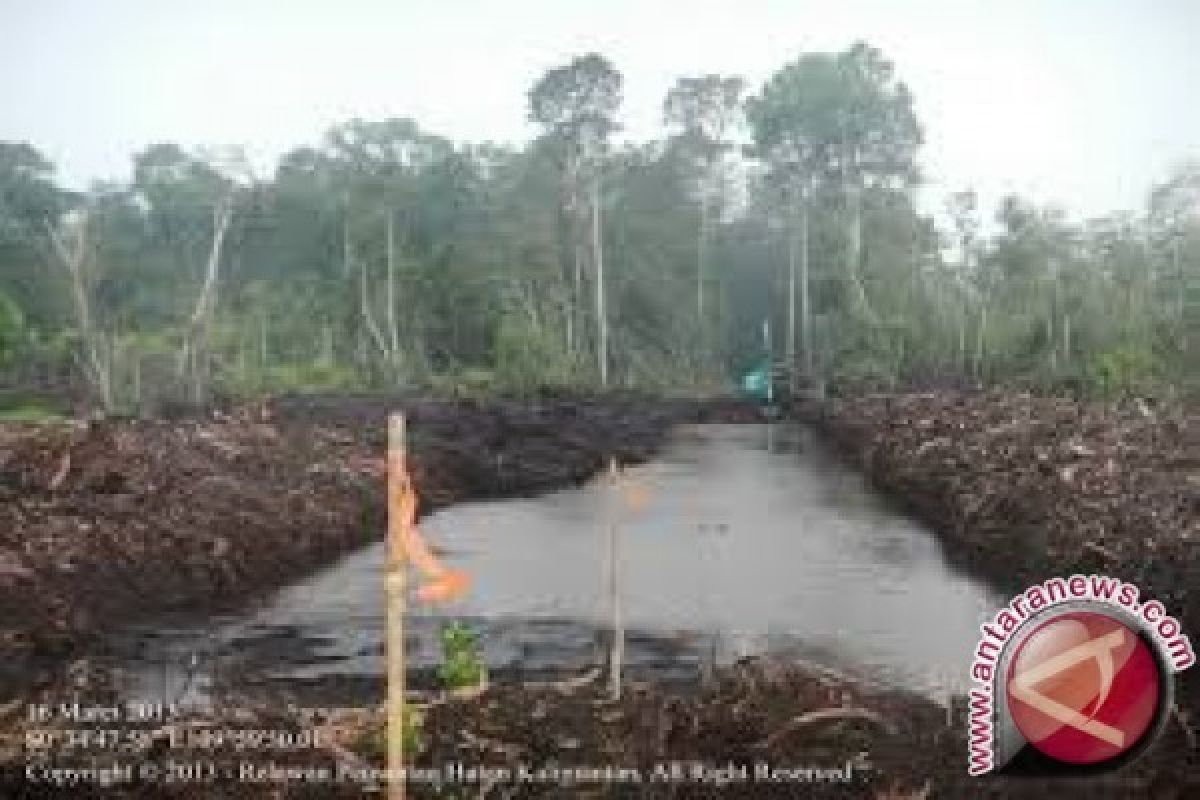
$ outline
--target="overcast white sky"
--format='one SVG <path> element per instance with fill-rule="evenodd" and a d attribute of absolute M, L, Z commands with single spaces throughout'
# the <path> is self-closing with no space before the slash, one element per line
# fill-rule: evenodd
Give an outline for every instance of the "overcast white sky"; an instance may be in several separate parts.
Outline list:
<path fill-rule="evenodd" d="M 1182 157 L 1200 157 L 1200 3 L 1193 0 L 925 0 L 921 2 L 772 0 L 661 2 L 647 0 L 340 0 L 336 2 L 232 0 L 0 0 L 0 139 L 29 140 L 59 165 L 62 180 L 78 187 L 94 179 L 126 179 L 131 152 L 158 140 L 193 145 L 242 144 L 263 171 L 285 149 L 316 141 L 328 126 L 351 117 L 412 116 L 430 131 L 461 140 L 523 141 L 532 133 L 525 119 L 525 92 L 543 71 L 593 49 L 607 56 L 625 75 L 624 135 L 640 139 L 658 135 L 662 96 L 677 76 L 713 72 L 744 75 L 755 90 L 772 71 L 804 50 L 837 50 L 860 37 L 883 49 L 913 89 L 928 139 L 921 158 L 934 194 L 974 186 L 988 202 L 1010 190 L 1087 215 L 1140 206 L 1147 187 Z"/>

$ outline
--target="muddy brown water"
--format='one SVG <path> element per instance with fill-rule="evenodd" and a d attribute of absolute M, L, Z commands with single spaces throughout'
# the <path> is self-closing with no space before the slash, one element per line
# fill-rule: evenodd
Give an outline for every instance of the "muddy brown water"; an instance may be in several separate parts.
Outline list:
<path fill-rule="evenodd" d="M 484 654 L 493 673 L 535 677 L 558 675 L 599 662 L 611 614 L 606 572 L 610 524 L 616 524 L 621 608 L 627 632 L 627 663 L 631 675 L 688 680 L 713 665 L 764 652 L 785 655 L 938 698 L 963 688 L 979 625 L 1001 602 L 990 589 L 948 567 L 931 532 L 883 500 L 800 425 L 692 425 L 678 429 L 657 460 L 627 470 L 624 480 L 642 500 L 637 509 L 605 479 L 537 497 L 462 503 L 425 518 L 422 531 L 450 565 L 467 571 L 474 580 L 469 595 L 454 604 L 429 608 L 413 605 L 408 621 L 410 665 L 430 675 L 441 657 L 436 633 L 449 620 L 464 620 L 479 630 Z M 383 668 L 382 542 L 349 555 L 322 571 L 280 591 L 242 615 L 135 628 L 111 639 L 109 654 L 131 699 L 204 704 L 220 693 L 269 689 L 302 704 L 350 704 L 379 699 Z"/>

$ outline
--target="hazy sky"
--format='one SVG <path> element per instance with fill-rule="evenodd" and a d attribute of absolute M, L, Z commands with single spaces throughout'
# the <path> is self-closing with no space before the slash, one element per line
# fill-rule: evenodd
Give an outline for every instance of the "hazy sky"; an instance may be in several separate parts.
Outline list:
<path fill-rule="evenodd" d="M 335 2 L 227 0 L 0 0 L 0 139 L 29 140 L 57 163 L 66 183 L 128 178 L 130 153 L 154 141 L 172 140 L 188 145 L 242 144 L 264 172 L 282 150 L 316 141 L 328 126 L 351 117 L 412 116 L 430 131 L 457 139 L 523 141 L 532 133 L 525 119 L 525 92 L 543 71 L 586 51 L 599 50 L 625 74 L 624 135 L 634 138 L 657 136 L 664 92 L 677 76 L 713 72 L 744 75 L 755 90 L 774 69 L 806 50 L 837 50 L 860 37 L 883 49 L 913 89 L 928 139 L 921 157 L 933 194 L 973 186 L 989 201 L 1011 190 L 1085 215 L 1140 206 L 1147 186 L 1183 157 L 1200 157 L 1200 3 L 1192 0 L 953 0 L 920 2 L 771 0 L 656 2 L 652 0 L 339 0 Z"/>

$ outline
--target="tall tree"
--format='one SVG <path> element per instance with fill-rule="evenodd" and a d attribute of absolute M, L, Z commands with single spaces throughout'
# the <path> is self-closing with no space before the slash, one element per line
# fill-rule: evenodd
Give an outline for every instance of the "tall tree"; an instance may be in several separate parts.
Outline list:
<path fill-rule="evenodd" d="M 915 152 L 923 139 L 907 86 L 895 79 L 893 65 L 877 50 L 861 42 L 838 54 L 808 53 L 776 72 L 746 107 L 758 154 L 783 175 L 792 207 L 803 213 L 813 192 L 838 188 L 846 226 L 844 272 L 855 317 L 865 325 L 879 324 L 862 277 L 864 191 L 903 188 L 916 181 Z M 795 336 L 793 324 L 788 338 Z"/>
<path fill-rule="evenodd" d="M 703 333 L 705 325 L 705 290 L 714 218 L 718 218 L 723 207 L 728 173 L 726 157 L 732 148 L 730 136 L 740 114 L 744 81 L 740 78 L 709 74 L 699 77 L 681 77 L 668 92 L 664 104 L 664 119 L 669 128 L 675 131 L 672 142 L 676 152 L 688 171 L 698 212 L 696 252 L 696 299 L 697 319 Z"/>
<path fill-rule="evenodd" d="M 19 310 L 23 323 L 43 330 L 55 328 L 61 323 L 66 311 L 58 301 L 60 295 L 53 276 L 59 273 L 45 269 L 45 220 L 57 220 L 72 200 L 70 194 L 56 186 L 54 165 L 28 143 L 0 141 L 0 294 L 7 296 L 10 310 Z"/>
<path fill-rule="evenodd" d="M 595 303 L 596 355 L 600 384 L 608 383 L 608 326 L 604 265 L 601 185 L 609 137 L 617 128 L 615 115 L 621 101 L 622 77 L 604 57 L 593 53 L 575 59 L 567 65 L 549 70 L 529 92 L 530 119 L 541 126 L 553 150 L 559 153 L 565 188 L 567 214 L 574 243 L 571 249 L 574 255 L 573 306 L 579 309 L 582 278 L 582 251 L 590 250 Z"/>

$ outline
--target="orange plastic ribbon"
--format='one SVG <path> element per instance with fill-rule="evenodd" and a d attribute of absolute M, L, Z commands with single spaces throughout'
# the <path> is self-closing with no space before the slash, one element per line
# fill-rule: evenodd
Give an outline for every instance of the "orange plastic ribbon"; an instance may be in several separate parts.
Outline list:
<path fill-rule="evenodd" d="M 388 474 L 389 548 L 399 546 L 399 553 L 389 553 L 399 557 L 400 563 L 412 563 L 425 580 L 416 593 L 418 599 L 432 603 L 453 601 L 465 595 L 470 585 L 470 578 L 465 572 L 447 567 L 431 550 L 421 534 L 416 522 L 418 497 L 411 479 L 411 474 L 401 452 L 385 460 L 373 459 L 358 460 L 356 464 L 377 475 Z"/>

